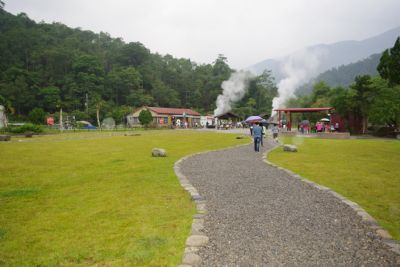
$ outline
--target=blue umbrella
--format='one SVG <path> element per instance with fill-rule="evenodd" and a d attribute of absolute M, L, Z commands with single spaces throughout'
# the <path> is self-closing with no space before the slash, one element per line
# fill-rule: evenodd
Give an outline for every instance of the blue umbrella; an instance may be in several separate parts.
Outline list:
<path fill-rule="evenodd" d="M 262 118 L 259 116 L 251 116 L 249 117 L 244 121 L 249 122 L 255 122 L 260 121 L 264 118 Z"/>

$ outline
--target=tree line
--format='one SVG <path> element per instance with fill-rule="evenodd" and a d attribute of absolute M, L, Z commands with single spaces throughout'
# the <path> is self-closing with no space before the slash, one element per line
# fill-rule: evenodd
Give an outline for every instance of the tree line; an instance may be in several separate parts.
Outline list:
<path fill-rule="evenodd" d="M 385 50 L 381 56 L 377 68 L 379 76 L 361 75 L 356 76 L 352 84 L 347 87 L 341 86 L 331 87 L 324 81 L 320 81 L 314 84 L 311 94 L 290 99 L 287 103 L 287 107 L 317 107 L 332 106 L 342 116 L 347 118 L 351 115 L 356 117 L 362 121 L 362 133 L 366 133 L 368 125 L 385 126 L 400 131 L 400 36 L 392 48 Z"/>
<path fill-rule="evenodd" d="M 42 123 L 45 115 L 50 114 L 56 115 L 60 109 L 79 120 L 88 120 L 95 122 L 98 117 L 113 117 L 117 122 L 121 122 L 124 116 L 135 108 L 145 105 L 150 106 L 177 107 L 191 108 L 203 113 L 211 113 L 215 108 L 215 100 L 222 91 L 221 83 L 229 78 L 234 69 L 229 66 L 226 56 L 218 55 L 214 62 L 207 64 L 198 64 L 188 59 L 153 53 L 140 42 L 125 42 L 120 38 L 114 38 L 105 32 L 96 33 L 78 28 L 72 29 L 60 23 L 36 23 L 24 13 L 13 15 L 4 10 L 4 2 L 0 9 L 0 104 L 6 106 L 11 120 L 25 120 L 30 118 L 33 122 Z M 244 100 L 235 106 L 235 110 L 242 116 L 271 111 L 272 98 L 276 95 L 276 87 L 270 74 L 267 72 L 252 79 L 249 90 Z"/>

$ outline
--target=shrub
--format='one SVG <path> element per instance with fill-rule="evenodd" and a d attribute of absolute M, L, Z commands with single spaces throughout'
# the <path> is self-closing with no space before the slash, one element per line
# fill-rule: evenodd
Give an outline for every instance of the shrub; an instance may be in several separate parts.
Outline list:
<path fill-rule="evenodd" d="M 392 127 L 387 127 L 381 127 L 373 129 L 373 135 L 379 137 L 385 137 L 392 138 L 396 138 L 396 137 L 398 133 L 396 132 L 396 128 Z"/>
<path fill-rule="evenodd" d="M 147 126 L 152 122 L 153 118 L 151 112 L 145 109 L 143 110 L 139 113 L 139 118 L 138 118 L 140 123 L 145 127 L 149 127 Z"/>
<path fill-rule="evenodd" d="M 46 114 L 42 108 L 34 108 L 29 114 L 28 116 L 30 121 L 33 123 L 39 124 L 43 124 L 45 121 Z"/>
<path fill-rule="evenodd" d="M 16 127 L 9 127 L 8 130 L 9 132 L 17 134 L 21 134 L 27 132 L 39 133 L 43 132 L 43 130 L 39 125 L 35 125 L 29 123 L 24 125 Z"/>

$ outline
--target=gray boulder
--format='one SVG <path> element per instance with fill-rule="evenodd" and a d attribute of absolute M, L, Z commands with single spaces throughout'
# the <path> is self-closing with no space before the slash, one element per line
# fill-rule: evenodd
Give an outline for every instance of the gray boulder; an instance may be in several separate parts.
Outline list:
<path fill-rule="evenodd" d="M 292 152 L 297 152 L 297 146 L 288 144 L 284 144 L 283 146 L 283 150 L 285 151 Z"/>
<path fill-rule="evenodd" d="M 11 137 L 10 135 L 0 135 L 0 141 L 10 141 Z"/>
<path fill-rule="evenodd" d="M 152 156 L 155 157 L 166 157 L 167 155 L 167 153 L 165 149 L 159 148 L 153 148 L 152 151 Z"/>
<path fill-rule="evenodd" d="M 141 136 L 141 134 L 137 133 L 133 133 L 135 134 L 124 134 L 124 136 Z"/>
<path fill-rule="evenodd" d="M 34 134 L 34 132 L 30 131 L 26 131 L 28 132 L 24 132 L 24 136 L 27 138 L 32 138 Z"/>

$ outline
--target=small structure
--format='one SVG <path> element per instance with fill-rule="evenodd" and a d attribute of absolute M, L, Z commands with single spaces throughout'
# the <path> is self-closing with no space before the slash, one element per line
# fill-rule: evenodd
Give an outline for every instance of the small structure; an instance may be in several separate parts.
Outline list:
<path fill-rule="evenodd" d="M 213 128 L 215 127 L 215 119 L 213 115 L 209 114 L 208 114 L 204 116 L 201 116 L 200 120 L 200 124 L 202 127 Z"/>
<path fill-rule="evenodd" d="M 190 109 L 178 108 L 152 107 L 145 107 L 145 106 L 138 109 L 131 114 L 127 116 L 127 124 L 131 127 L 138 126 L 140 125 L 139 116 L 140 112 L 145 109 L 149 111 L 152 115 L 153 119 L 152 126 L 157 127 L 171 127 L 186 128 L 200 127 L 200 114 L 197 112 Z"/>
<path fill-rule="evenodd" d="M 5 107 L 1 105 L 0 106 L 0 129 L 8 126 L 7 123 L 7 118 L 5 112 Z"/>
<path fill-rule="evenodd" d="M 225 129 L 236 128 L 237 124 L 239 121 L 239 116 L 231 112 L 226 112 L 228 113 L 225 113 L 214 117 L 217 119 L 217 128 L 220 129 Z"/>

